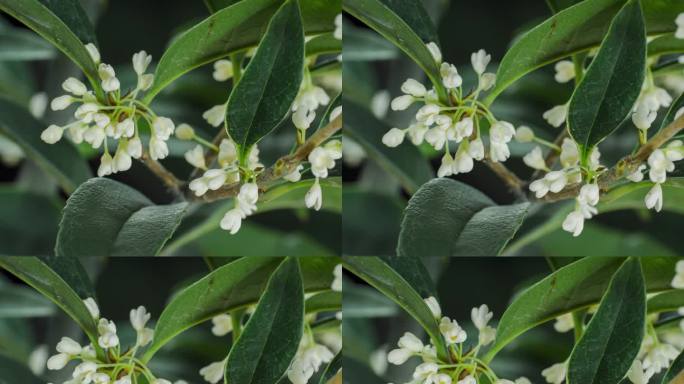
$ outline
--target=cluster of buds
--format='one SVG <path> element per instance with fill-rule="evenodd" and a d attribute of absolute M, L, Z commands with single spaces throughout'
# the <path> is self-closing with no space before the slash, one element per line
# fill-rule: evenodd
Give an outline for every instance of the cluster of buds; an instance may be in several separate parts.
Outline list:
<path fill-rule="evenodd" d="M 498 378 L 488 365 L 478 358 L 480 349 L 493 342 L 496 336 L 496 330 L 488 324 L 494 315 L 485 304 L 471 310 L 471 320 L 479 333 L 477 345 L 467 351 L 464 344 L 469 336 L 464 329 L 454 320 L 442 315 L 442 310 L 437 300 L 433 296 L 424 300 L 439 324 L 440 333 L 449 348 L 450 360 L 446 361 L 437 356 L 436 349 L 432 344 L 425 345 L 419 338 L 410 332 L 406 332 L 400 339 L 398 343 L 398 348 L 389 352 L 388 357 L 389 362 L 396 365 L 402 365 L 412 357 L 420 357 L 423 362 L 415 368 L 411 384 L 476 384 L 480 381 L 497 384 L 531 384 L 527 378 L 521 377 L 514 381 Z"/>
<path fill-rule="evenodd" d="M 122 95 L 121 85 L 112 66 L 108 64 L 100 62 L 100 53 L 92 43 L 85 46 L 92 59 L 98 66 L 98 72 L 105 95 L 100 99 L 78 79 L 71 77 L 64 81 L 62 88 L 70 94 L 57 97 L 51 103 L 51 108 L 56 111 L 65 109 L 76 103 L 80 104 L 73 114 L 76 120 L 64 126 L 52 125 L 42 132 L 41 139 L 50 145 L 58 142 L 66 131 L 73 142 L 78 144 L 86 142 L 96 149 L 103 147 L 103 153 L 97 175 L 103 176 L 128 170 L 132 164 L 132 158 L 141 158 L 143 154 L 143 144 L 140 137 L 138 123 L 141 119 L 147 122 L 151 131 L 148 147 L 150 157 L 155 160 L 165 158 L 169 152 L 166 142 L 174 132 L 175 128 L 173 121 L 169 118 L 157 116 L 149 107 L 137 99 L 138 95 L 150 88 L 154 80 L 154 75 L 145 73 L 152 59 L 144 50 L 133 55 L 133 67 L 137 75 L 137 86 L 132 90 Z M 110 140 L 118 142 L 113 157 L 110 151 Z"/>
<path fill-rule="evenodd" d="M 82 346 L 76 341 L 67 337 L 63 337 L 56 347 L 58 353 L 47 360 L 47 368 L 51 370 L 60 370 L 66 367 L 70 361 L 79 361 L 72 374 L 72 379 L 65 383 L 72 384 L 130 384 L 138 382 L 138 376 L 143 375 L 149 384 L 172 384 L 169 380 L 155 377 L 148 367 L 136 357 L 136 353 L 151 342 L 155 332 L 146 326 L 151 316 L 142 305 L 130 311 L 130 322 L 137 335 L 135 345 L 123 352 L 117 332 L 117 328 L 114 322 L 101 317 L 98 305 L 91 297 L 83 301 L 97 324 L 98 336 L 97 344 L 105 353 L 100 357 L 96 351 L 96 347 L 92 345 Z M 174 384 L 186 383 L 183 381 L 178 381 Z"/>
<path fill-rule="evenodd" d="M 646 332 L 640 350 L 627 375 L 626 379 L 633 384 L 648 384 L 653 377 L 668 369 L 672 363 L 684 349 L 684 320 L 680 321 L 679 327 L 662 331 L 657 331 L 654 324 L 659 320 L 659 315 L 655 314 L 647 316 Z M 555 364 L 541 372 L 547 382 L 551 384 L 561 384 L 566 381 L 568 368 L 568 361 Z M 558 332 L 564 333 L 574 329 L 572 314 L 566 314 L 556 319 L 554 327 Z M 684 289 L 684 261 L 679 261 L 676 265 L 675 275 L 671 283 L 673 289 Z M 590 314 L 596 312 L 596 307 L 594 306 L 589 309 Z M 678 315 L 684 315 L 684 307 L 678 310 Z"/>
<path fill-rule="evenodd" d="M 471 172 L 475 160 L 479 161 L 485 158 L 485 149 L 481 134 L 480 119 L 485 118 L 489 124 L 489 159 L 494 162 L 505 162 L 511 154 L 508 145 L 515 134 L 515 127 L 507 122 L 497 120 L 485 105 L 478 100 L 480 93 L 488 90 L 495 84 L 496 78 L 494 74 L 485 72 L 491 58 L 483 49 L 471 54 L 471 63 L 478 78 L 478 87 L 473 91 L 464 95 L 462 78 L 454 65 L 443 61 L 441 51 L 435 43 L 428 43 L 427 47 L 439 66 L 443 85 L 448 91 L 448 101 L 440 100 L 434 88 L 429 90 L 421 83 L 413 79 L 406 80 L 401 88 L 404 95 L 393 99 L 390 105 L 394 111 L 404 110 L 416 102 L 425 103 L 415 114 L 415 122 L 405 129 L 393 128 L 384 135 L 382 140 L 385 145 L 394 148 L 403 142 L 407 133 L 414 145 L 420 145 L 425 141 L 438 151 L 445 150 L 438 173 L 439 177 Z M 450 142 L 458 144 L 455 154 L 451 155 Z"/>

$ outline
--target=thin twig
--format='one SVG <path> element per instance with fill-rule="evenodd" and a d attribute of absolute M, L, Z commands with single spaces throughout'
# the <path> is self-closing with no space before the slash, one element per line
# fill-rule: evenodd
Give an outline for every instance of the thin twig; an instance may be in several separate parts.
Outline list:
<path fill-rule="evenodd" d="M 168 170 L 159 162 L 157 160 L 151 159 L 147 153 L 144 153 L 140 159 L 143 164 L 148 167 L 148 169 L 160 178 L 168 188 L 169 188 L 174 192 L 179 195 L 181 194 L 181 189 L 184 187 L 185 183 L 177 178 L 173 173 Z"/>
<path fill-rule="evenodd" d="M 292 154 L 282 157 L 276 161 L 274 165 L 263 171 L 257 178 L 257 183 L 261 191 L 267 190 L 275 182 L 279 180 L 284 176 L 293 172 L 300 163 L 306 159 L 313 149 L 319 146 L 332 136 L 342 128 L 342 116 L 340 115 L 324 127 L 315 132 L 311 137 Z M 201 197 L 197 197 L 189 191 L 186 195 L 190 199 L 211 202 L 236 196 L 238 194 L 241 184 L 239 183 L 233 183 L 214 191 L 210 191 Z"/>
<path fill-rule="evenodd" d="M 514 194 L 519 198 L 526 199 L 525 193 L 523 192 L 523 188 L 526 183 L 522 180 L 505 166 L 501 163 L 492 161 L 489 159 L 485 159 L 485 164 L 500 178 L 506 183 Z"/>
<path fill-rule="evenodd" d="M 667 142 L 684 128 L 684 116 L 681 116 L 659 132 L 646 143 L 634 154 L 623 157 L 618 163 L 598 178 L 598 184 L 601 191 L 605 191 L 615 182 L 630 174 L 634 173 L 642 163 L 646 161 L 651 154 Z M 553 202 L 577 197 L 582 184 L 578 183 L 571 186 L 558 193 L 546 195 L 542 200 L 549 202 Z"/>

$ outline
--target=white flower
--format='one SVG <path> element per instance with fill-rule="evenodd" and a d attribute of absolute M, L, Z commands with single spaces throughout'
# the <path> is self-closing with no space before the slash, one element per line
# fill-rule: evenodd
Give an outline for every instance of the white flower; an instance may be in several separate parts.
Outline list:
<path fill-rule="evenodd" d="M 435 374 L 430 377 L 431 383 L 436 384 L 451 384 L 452 380 L 450 376 L 446 374 L 440 374 Z"/>
<path fill-rule="evenodd" d="M 409 359 L 413 356 L 412 352 L 407 349 L 400 348 L 390 351 L 387 357 L 388 362 L 395 365 L 401 365 L 405 363 Z"/>
<path fill-rule="evenodd" d="M 75 118 L 82 121 L 83 123 L 90 124 L 93 120 L 93 115 L 99 110 L 99 106 L 94 103 L 84 103 L 77 108 L 74 114 Z"/>
<path fill-rule="evenodd" d="M 332 153 L 326 149 L 322 147 L 317 147 L 308 155 L 308 160 L 311 165 L 311 172 L 318 178 L 326 178 L 328 175 L 328 170 L 334 168 L 335 164 L 335 159 L 333 159 Z"/>
<path fill-rule="evenodd" d="M 452 320 L 447 317 L 443 317 L 440 322 L 439 327 L 440 331 L 448 344 L 455 344 L 464 342 L 466 340 L 467 336 L 466 332 L 461 328 L 456 320 Z"/>
<path fill-rule="evenodd" d="M 127 118 L 116 125 L 114 139 L 118 139 L 123 136 L 124 137 L 132 137 L 135 133 L 135 124 L 132 118 Z"/>
<path fill-rule="evenodd" d="M 342 40 L 343 33 L 342 20 L 342 15 L 341 13 L 336 16 L 334 21 L 335 27 L 334 33 L 333 34 L 334 38 L 338 40 Z"/>
<path fill-rule="evenodd" d="M 57 97 L 51 101 L 51 109 L 54 111 L 58 111 L 63 110 L 67 108 L 73 103 L 74 99 L 72 96 L 68 95 L 65 95 Z"/>
<path fill-rule="evenodd" d="M 555 127 L 559 127 L 564 124 L 567 116 L 568 108 L 567 104 L 563 105 L 559 105 L 552 108 L 543 113 L 543 118 L 551 125 Z"/>
<path fill-rule="evenodd" d="M 233 76 L 233 68 L 232 63 L 228 60 L 219 60 L 214 63 L 214 67 L 213 78 L 217 81 L 222 82 L 227 80 Z"/>
<path fill-rule="evenodd" d="M 441 150 L 444 146 L 447 140 L 447 133 L 445 129 L 439 126 L 437 127 L 431 128 L 426 131 L 424 135 L 424 139 L 436 150 Z"/>
<path fill-rule="evenodd" d="M 204 151 L 201 145 L 196 145 L 194 148 L 186 152 L 184 155 L 185 160 L 194 167 L 202 169 L 206 169 L 204 154 Z"/>
<path fill-rule="evenodd" d="M 129 155 L 134 158 L 140 158 L 142 155 L 142 143 L 139 137 L 138 138 L 137 136 L 128 141 L 126 148 L 126 149 Z"/>
<path fill-rule="evenodd" d="M 116 333 L 117 330 L 115 324 L 111 321 L 103 318 L 99 320 L 98 327 L 98 332 L 100 336 L 98 339 L 98 343 L 101 347 L 106 349 L 115 347 L 119 345 L 119 339 Z"/>
<path fill-rule="evenodd" d="M 663 150 L 657 149 L 648 157 L 648 163 L 650 167 L 649 173 L 649 177 L 652 182 L 657 183 L 661 183 L 665 182 L 666 178 L 666 173 L 674 171 L 674 163 L 669 159 L 668 159 Z"/>
<path fill-rule="evenodd" d="M 225 360 L 220 362 L 215 362 L 207 366 L 202 368 L 199 372 L 202 377 L 208 382 L 215 384 L 222 380 L 224 375 L 225 367 Z"/>
<path fill-rule="evenodd" d="M 253 205 L 257 203 L 259 195 L 259 190 L 257 184 L 252 182 L 253 183 L 246 183 L 242 185 L 238 194 L 237 198 L 241 204 Z M 251 210 L 252 212 L 256 208 L 244 209 L 246 214 L 251 214 Z"/>
<path fill-rule="evenodd" d="M 643 358 L 642 364 L 645 371 L 645 376 L 650 377 L 655 374 L 657 374 L 663 370 L 668 368 L 673 360 L 676 359 L 679 354 L 676 348 L 669 344 L 664 343 L 660 343 L 650 349 Z"/>
<path fill-rule="evenodd" d="M 578 197 L 578 201 L 582 203 L 587 204 L 594 206 L 598 204 L 600 195 L 600 191 L 598 186 L 595 182 L 590 184 L 586 184 L 581 187 L 580 192 Z"/>
<path fill-rule="evenodd" d="M 120 89 L 120 82 L 116 77 L 115 72 L 112 66 L 108 64 L 101 63 L 98 68 L 98 73 L 102 81 L 102 87 L 105 92 L 114 92 Z"/>
<path fill-rule="evenodd" d="M 227 104 L 220 104 L 222 105 L 217 105 L 204 112 L 202 116 L 209 124 L 215 127 L 219 126 L 223 123 L 225 119 L 226 111 Z"/>
<path fill-rule="evenodd" d="M 510 142 L 513 137 L 516 133 L 516 131 L 513 125 L 507 122 L 503 121 L 498 121 L 494 123 L 490 129 L 490 141 L 501 143 L 506 143 Z"/>
<path fill-rule="evenodd" d="M 100 63 L 101 57 L 99 51 L 95 45 L 91 43 L 89 43 L 85 45 L 85 47 L 89 54 L 91 58 L 96 65 Z"/>
<path fill-rule="evenodd" d="M 96 320 L 98 320 L 100 316 L 100 313 L 99 308 L 97 304 L 93 298 L 88 298 L 84 300 L 83 299 L 84 306 L 85 305 L 92 317 Z"/>
<path fill-rule="evenodd" d="M 646 195 L 644 200 L 645 204 L 648 209 L 655 209 L 656 212 L 660 212 L 662 208 L 663 200 L 662 189 L 660 183 L 655 183 L 653 187 L 649 191 Z"/>
<path fill-rule="evenodd" d="M 82 96 L 88 92 L 87 87 L 82 82 L 75 78 L 69 77 L 62 83 L 62 87 L 65 91 L 77 96 Z"/>
<path fill-rule="evenodd" d="M 496 75 L 492 73 L 484 73 L 480 78 L 479 89 L 483 91 L 486 91 L 490 89 L 495 85 L 496 81 Z"/>
<path fill-rule="evenodd" d="M 430 375 L 438 373 L 439 368 L 437 364 L 428 362 L 426 362 L 417 366 L 413 374 L 413 379 L 427 379 Z"/>
<path fill-rule="evenodd" d="M 114 172 L 113 163 L 113 159 L 111 155 L 107 152 L 105 152 L 102 156 L 100 160 L 100 165 L 97 172 L 98 176 L 101 177 L 112 174 Z"/>
<path fill-rule="evenodd" d="M 433 124 L 440 112 L 440 108 L 439 105 L 433 104 L 426 104 L 417 111 L 416 116 L 416 120 L 429 126 Z"/>
<path fill-rule="evenodd" d="M 405 135 L 405 131 L 397 128 L 391 128 L 382 138 L 383 144 L 389 147 L 395 147 L 399 145 L 403 142 Z"/>
<path fill-rule="evenodd" d="M 496 142 L 490 142 L 490 157 L 493 162 L 502 162 L 507 160 L 510 155 L 510 151 L 506 143 Z"/>
<path fill-rule="evenodd" d="M 457 384 L 477 384 L 477 380 L 472 376 L 471 375 L 467 375 L 467 376 L 457 382 Z"/>
<path fill-rule="evenodd" d="M 447 138 L 454 141 L 459 142 L 465 138 L 471 136 L 474 129 L 474 123 L 472 117 L 466 117 L 453 125 L 453 129 L 447 129 Z M 449 123 L 451 120 L 449 117 Z"/>
<path fill-rule="evenodd" d="M 53 124 L 51 125 L 41 133 L 41 140 L 49 144 L 54 144 L 61 140 L 63 134 L 64 128 L 58 126 Z"/>
<path fill-rule="evenodd" d="M 317 211 L 322 207 L 322 191 L 320 186 L 318 176 L 314 183 L 305 196 L 305 204 L 307 208 L 312 208 Z"/>
<path fill-rule="evenodd" d="M 634 384 L 647 384 L 648 380 L 645 376 L 641 361 L 635 360 L 627 374 L 627 378 Z"/>
<path fill-rule="evenodd" d="M 315 111 L 310 110 L 305 108 L 300 108 L 292 114 L 292 120 L 296 128 L 301 130 L 305 130 L 309 128 L 315 119 Z"/>
<path fill-rule="evenodd" d="M 468 148 L 468 152 L 471 157 L 475 160 L 482 160 L 484 157 L 484 145 L 481 139 L 477 138 L 469 143 Z"/>
<path fill-rule="evenodd" d="M 416 80 L 411 78 L 409 78 L 403 83 L 401 87 L 401 91 L 406 94 L 416 97 L 422 97 L 426 95 L 427 91 L 424 85 Z"/>
<path fill-rule="evenodd" d="M 331 289 L 336 292 L 342 292 L 342 286 L 343 282 L 342 277 L 342 266 L 343 265 L 339 264 L 334 267 L 333 273 L 334 279 L 331 285 Z"/>
<path fill-rule="evenodd" d="M 632 120 L 634 124 L 638 129 L 645 130 L 649 129 L 655 120 L 657 116 L 656 111 L 651 110 L 643 104 L 639 104 L 632 116 Z"/>
<path fill-rule="evenodd" d="M 147 54 L 147 52 L 143 50 L 133 55 L 132 59 L 134 70 L 138 75 L 143 75 L 147 69 L 152 60 L 152 56 Z"/>
<path fill-rule="evenodd" d="M 515 140 L 521 143 L 525 143 L 533 141 L 535 137 L 535 135 L 531 128 L 527 126 L 520 126 L 516 131 L 515 136 Z"/>
<path fill-rule="evenodd" d="M 168 156 L 169 151 L 166 142 L 160 139 L 155 136 L 151 136 L 149 143 L 149 149 L 150 157 L 155 160 L 163 159 Z"/>
<path fill-rule="evenodd" d="M 555 364 L 550 367 L 543 370 L 542 374 L 547 382 L 551 384 L 562 384 L 565 379 L 567 372 L 567 365 L 564 361 L 563 363 L 559 363 Z"/>
<path fill-rule="evenodd" d="M 447 177 L 453 175 L 454 171 L 454 160 L 448 151 L 446 152 L 442 158 L 440 167 L 439 168 L 437 174 L 438 177 Z"/>
<path fill-rule="evenodd" d="M 154 81 L 154 75 L 152 74 L 146 74 L 139 76 L 138 81 L 138 85 L 137 85 L 139 89 L 145 91 L 149 89 L 152 85 Z"/>
<path fill-rule="evenodd" d="M 391 109 L 394 111 L 402 111 L 407 109 L 414 101 L 414 100 L 413 96 L 409 95 L 404 95 L 394 98 L 391 102 Z"/>
<path fill-rule="evenodd" d="M 672 287 L 676 289 L 684 289 L 684 261 L 682 260 L 681 260 L 676 263 L 675 271 L 676 273 L 671 283 Z"/>
<path fill-rule="evenodd" d="M 130 320 L 133 327 L 138 332 L 143 330 L 151 317 L 151 314 L 147 312 L 146 308 L 143 306 L 139 306 L 138 308 L 130 311 Z"/>
<path fill-rule="evenodd" d="M 237 161 L 237 148 L 232 140 L 228 139 L 223 139 L 219 146 L 219 152 L 217 160 L 219 164 L 223 167 L 229 166 L 230 165 Z M 251 155 L 256 149 L 256 145 L 250 154 Z"/>
<path fill-rule="evenodd" d="M 634 172 L 629 175 L 626 176 L 626 178 L 633 182 L 641 182 L 644 178 L 643 170 L 647 167 L 645 166 L 647 165 L 641 164 Z"/>
<path fill-rule="evenodd" d="M 431 54 L 433 58 L 438 64 L 442 62 L 442 56 L 441 51 L 437 44 L 433 42 L 430 42 L 425 45 Z"/>
<path fill-rule="evenodd" d="M 132 165 L 132 161 L 131 156 L 127 153 L 126 148 L 126 143 L 122 139 L 119 143 L 119 146 L 113 158 L 112 167 L 112 171 L 113 173 L 126 171 L 130 169 Z"/>
<path fill-rule="evenodd" d="M 94 362 L 86 361 L 76 366 L 72 374 L 73 379 L 74 378 L 76 383 L 81 381 L 88 382 L 92 381 L 94 375 L 97 371 L 98 366 Z"/>
<path fill-rule="evenodd" d="M 680 13 L 675 20 L 676 26 L 677 24 L 677 29 L 675 33 L 675 37 L 679 39 L 684 39 L 684 13 Z"/>
<path fill-rule="evenodd" d="M 300 164 L 298 164 L 296 168 L 293 171 L 288 174 L 283 176 L 283 179 L 290 182 L 297 182 L 301 180 L 301 171 L 304 167 Z"/>
<path fill-rule="evenodd" d="M 419 145 L 423 142 L 425 135 L 429 128 L 425 125 L 420 123 L 414 123 L 409 126 L 408 131 L 408 136 L 410 137 L 411 141 L 414 145 Z"/>
<path fill-rule="evenodd" d="M 432 297 L 425 298 L 424 301 L 430 310 L 434 318 L 437 319 L 441 318 L 442 313 L 440 305 L 436 298 L 431 296 Z"/>
<path fill-rule="evenodd" d="M 225 230 L 230 232 L 230 234 L 235 234 L 240 230 L 242 220 L 244 216 L 243 212 L 239 208 L 235 208 L 230 210 L 225 214 L 220 223 L 220 227 Z"/>
<path fill-rule="evenodd" d="M 473 323 L 478 330 L 482 330 L 486 327 L 493 316 L 493 314 L 485 303 L 479 307 L 472 308 L 471 313 L 471 319 Z"/>
<path fill-rule="evenodd" d="M 573 319 L 572 314 L 565 314 L 556 318 L 556 320 L 554 324 L 554 328 L 557 332 L 561 333 L 565 333 L 573 329 L 574 329 L 574 323 Z"/>
<path fill-rule="evenodd" d="M 474 165 L 473 158 L 469 154 L 467 150 L 462 145 L 457 152 L 454 158 L 453 165 L 453 174 L 466 173 L 472 171 Z"/>
<path fill-rule="evenodd" d="M 565 220 L 563 221 L 562 226 L 563 230 L 572 233 L 574 237 L 579 236 L 583 230 L 584 223 L 585 217 L 581 211 L 575 210 L 568 214 Z"/>
<path fill-rule="evenodd" d="M 153 121 L 153 132 L 155 136 L 162 140 L 168 140 L 175 130 L 175 126 L 172 120 L 166 117 L 156 117 Z"/>
<path fill-rule="evenodd" d="M 216 336 L 224 336 L 231 332 L 232 332 L 232 319 L 230 315 L 226 314 L 222 314 L 212 318 L 213 327 L 212 328 L 212 333 Z"/>
<path fill-rule="evenodd" d="M 110 382 L 110 378 L 108 374 L 102 373 L 94 373 L 92 377 L 93 381 L 94 384 L 107 384 Z"/>
<path fill-rule="evenodd" d="M 70 356 L 64 353 L 60 353 L 50 357 L 47 361 L 47 368 L 50 370 L 60 370 L 64 368 L 70 360 Z"/>
<path fill-rule="evenodd" d="M 487 66 L 491 59 L 491 55 L 487 54 L 485 50 L 481 49 L 476 52 L 471 54 L 471 63 L 475 71 L 478 75 L 482 75 L 485 71 Z"/>
<path fill-rule="evenodd" d="M 193 128 L 189 125 L 185 123 L 183 123 L 178 126 L 175 131 L 175 135 L 178 139 L 183 140 L 191 140 L 195 137 L 195 133 Z"/>
<path fill-rule="evenodd" d="M 577 145 L 574 140 L 569 138 L 565 138 L 562 143 L 561 148 L 560 160 L 561 164 L 564 168 L 568 168 L 578 164 L 579 160 L 579 151 Z"/>
<path fill-rule="evenodd" d="M 287 374 L 293 384 L 306 384 L 316 371 L 317 372 L 323 363 L 329 363 L 334 357 L 333 353 L 326 347 L 322 345 L 314 343 L 307 345 L 303 339 L 300 348 L 295 357 Z"/>
<path fill-rule="evenodd" d="M 568 60 L 563 60 L 555 63 L 555 80 L 559 83 L 566 83 L 570 81 L 575 78 L 575 70 L 573 62 Z"/>
<path fill-rule="evenodd" d="M 452 89 L 460 87 L 462 84 L 462 78 L 459 74 L 456 67 L 452 64 L 446 63 L 441 64 L 440 72 L 444 86 L 448 89 Z"/>
<path fill-rule="evenodd" d="M 525 164 L 534 169 L 541 170 L 547 170 L 548 168 L 546 164 L 545 160 L 543 156 L 541 147 L 535 146 L 536 147 L 522 158 Z"/>
<path fill-rule="evenodd" d="M 331 122 L 341 115 L 342 115 L 343 109 L 342 105 L 340 105 L 336 107 L 330 112 L 329 121 Z"/>

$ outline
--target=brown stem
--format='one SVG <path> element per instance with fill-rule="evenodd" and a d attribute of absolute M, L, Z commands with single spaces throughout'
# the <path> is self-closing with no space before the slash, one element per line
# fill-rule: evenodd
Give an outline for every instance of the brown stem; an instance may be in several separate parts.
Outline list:
<path fill-rule="evenodd" d="M 179 195 L 181 194 L 181 190 L 185 183 L 177 178 L 176 178 L 174 174 L 168 170 L 159 162 L 150 158 L 148 153 L 144 153 L 140 159 L 141 162 L 148 167 L 148 169 L 156 175 L 163 181 L 166 186 Z"/>
<path fill-rule="evenodd" d="M 342 128 L 342 116 L 340 115 L 324 127 L 315 132 L 311 137 L 292 154 L 282 157 L 276 161 L 274 165 L 263 171 L 257 178 L 257 183 L 261 191 L 266 191 L 273 184 L 284 176 L 293 172 L 300 163 L 306 159 L 313 149 L 319 146 Z M 239 183 L 233 183 L 214 191 L 210 191 L 201 197 L 197 197 L 189 191 L 187 194 L 189 199 L 211 202 L 236 196 L 238 194 L 241 184 Z"/>
<path fill-rule="evenodd" d="M 616 165 L 601 175 L 598 179 L 598 184 L 601 190 L 605 191 L 615 182 L 636 171 L 641 164 L 646 161 L 654 151 L 662 146 L 684 128 L 684 116 L 681 116 L 659 132 L 640 148 L 635 154 L 626 156 L 619 160 Z M 558 193 L 546 195 L 542 200 L 549 202 L 553 202 L 577 197 L 582 184 L 578 183 L 571 186 Z"/>
<path fill-rule="evenodd" d="M 485 164 L 500 178 L 507 184 L 513 193 L 520 198 L 527 199 L 523 191 L 523 188 L 525 184 L 521 179 L 500 162 L 496 162 L 486 159 Z"/>

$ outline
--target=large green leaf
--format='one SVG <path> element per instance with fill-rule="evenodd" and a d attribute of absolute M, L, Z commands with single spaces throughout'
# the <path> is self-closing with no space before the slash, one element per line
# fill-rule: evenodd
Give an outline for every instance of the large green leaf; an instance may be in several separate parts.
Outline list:
<path fill-rule="evenodd" d="M 344 115 L 344 133 L 361 145 L 370 158 L 398 180 L 401 185 L 410 193 L 415 193 L 420 186 L 434 177 L 434 173 L 429 163 L 421 154 L 417 148 L 408 142 L 396 148 L 389 148 L 382 143 L 382 137 L 390 129 L 388 125 L 374 117 L 371 112 L 357 104 L 345 98 L 343 103 Z"/>
<path fill-rule="evenodd" d="M 425 43 L 432 42 L 439 43 L 439 38 L 436 29 L 425 8 L 421 2 L 417 1 L 395 0 L 379 0 L 409 26 L 413 32 L 415 32 Z"/>
<path fill-rule="evenodd" d="M 648 299 L 647 304 L 647 313 L 656 313 L 672 311 L 677 311 L 679 308 L 684 307 L 684 290 L 671 290 L 656 295 Z"/>
<path fill-rule="evenodd" d="M 682 375 L 680 375 L 684 370 L 684 352 L 682 352 L 672 363 L 670 367 L 665 374 L 661 380 L 661 384 L 665 384 L 676 383 L 674 380 Z"/>
<path fill-rule="evenodd" d="M 307 41 L 305 47 L 306 57 L 318 55 L 325 54 L 341 53 L 342 49 L 342 41 L 334 37 L 332 33 L 327 33 L 315 37 Z"/>
<path fill-rule="evenodd" d="M 0 10 L 6 12 L 36 32 L 54 45 L 79 66 L 88 78 L 96 91 L 101 94 L 101 88 L 98 78 L 96 66 L 85 48 L 84 43 L 95 43 L 95 36 L 91 25 L 84 11 L 77 0 L 0 0 Z"/>
<path fill-rule="evenodd" d="M 346 268 L 360 278 L 364 280 L 400 306 L 418 322 L 425 330 L 436 347 L 439 355 L 446 358 L 447 354 L 447 349 L 439 330 L 437 322 L 421 296 L 399 273 L 394 270 L 386 263 L 379 258 L 375 257 L 348 257 L 344 259 L 344 264 Z"/>
<path fill-rule="evenodd" d="M 528 203 L 500 206 L 479 191 L 463 183 L 451 179 L 439 178 L 426 183 L 411 199 L 406 209 L 400 232 L 397 254 L 401 256 L 423 257 L 446 256 L 477 256 L 498 255 L 520 226 L 527 212 Z"/>
<path fill-rule="evenodd" d="M 83 330 L 88 336 L 91 342 L 96 346 L 98 335 L 96 323 L 81 298 L 68 284 L 65 280 L 45 263 L 36 257 L 4 257 L 0 259 L 0 267 L 6 270 L 37 290 L 43 295 L 52 301 L 73 319 Z"/>
<path fill-rule="evenodd" d="M 54 271 L 83 299 L 96 297 L 95 289 L 85 269 L 78 258 L 72 257 L 47 256 L 41 257 L 41 261 L 44 263 Z"/>
<path fill-rule="evenodd" d="M 286 117 L 299 90 L 303 76 L 304 54 L 304 36 L 298 2 L 294 0 L 288 0 L 273 17 L 256 53 L 245 70 L 243 76 L 232 91 L 227 103 L 226 116 L 226 128 L 231 138 L 236 142 L 240 155 L 241 163 L 245 161 L 253 145 L 270 132 Z"/>
<path fill-rule="evenodd" d="M 179 203 L 171 205 L 155 205 L 139 192 L 119 182 L 104 178 L 94 178 L 83 184 L 69 199 L 64 209 L 56 244 L 55 253 L 59 256 L 116 256 L 157 255 L 178 226 L 188 203 Z"/>
<path fill-rule="evenodd" d="M 19 383 L 26 384 L 40 384 L 44 382 L 33 374 L 27 366 L 22 364 L 17 361 L 4 356 L 0 354 L 0 384 L 15 384 Z"/>
<path fill-rule="evenodd" d="M 24 286 L 16 285 L 3 286 L 0 296 L 0 318 L 26 318 L 52 316 L 55 312 L 55 307 L 51 302 L 34 290 Z"/>
<path fill-rule="evenodd" d="M 303 334 L 304 312 L 304 294 L 301 274 L 297 260 L 293 258 L 287 258 L 273 274 L 254 312 L 247 323 L 241 335 L 231 349 L 227 359 L 224 383 L 265 384 L 276 384 L 287 370 L 298 349 Z"/>
<path fill-rule="evenodd" d="M 389 265 L 392 269 L 398 273 L 423 297 L 439 297 L 436 287 L 424 263 L 422 258 L 413 257 L 391 256 L 382 256 L 382 260 Z"/>
<path fill-rule="evenodd" d="M 0 32 L 0 61 L 20 61 L 43 60 L 53 59 L 55 56 L 55 51 L 53 47 L 43 39 L 31 32 L 20 29 L 2 29 Z"/>
<path fill-rule="evenodd" d="M 305 312 L 309 314 L 321 312 L 330 312 L 341 311 L 342 307 L 342 292 L 326 291 L 314 295 L 305 300 Z"/>
<path fill-rule="evenodd" d="M 684 40 L 676 38 L 673 34 L 668 34 L 656 38 L 648 43 L 648 55 L 651 56 L 669 54 L 675 54 L 684 52 Z"/>
<path fill-rule="evenodd" d="M 583 165 L 593 147 L 618 128 L 631 111 L 640 93 L 645 75 L 646 55 L 646 40 L 642 10 L 638 0 L 630 0 L 614 19 L 597 55 L 593 60 L 583 79 L 574 92 L 570 102 L 568 114 L 568 126 L 570 134 L 579 145 Z"/>
<path fill-rule="evenodd" d="M 177 294 L 164 310 L 160 316 L 155 329 L 155 338 L 143 357 L 148 362 L 158 350 L 180 333 L 217 315 L 246 307 L 257 302 L 269 277 L 282 259 L 258 257 L 245 257 L 218 268 Z M 335 258 L 306 257 L 300 259 L 301 269 L 304 281 L 305 292 L 316 292 L 329 289 L 333 279 L 333 270 L 339 260 Z"/>
<path fill-rule="evenodd" d="M 55 177 L 64 190 L 71 193 L 83 182 L 92 176 L 91 172 L 86 162 L 82 159 L 73 145 L 65 140 L 51 145 L 44 142 L 40 139 L 41 132 L 47 127 L 30 115 L 27 109 L 14 103 L 0 98 L 0 133 L 8 136 L 22 148 L 27 155 L 47 173 Z"/>
<path fill-rule="evenodd" d="M 607 31 L 611 20 L 624 4 L 626 0 L 584 0 L 575 5 L 561 11 L 529 31 L 516 41 L 503 58 L 497 74 L 497 83 L 486 99 L 489 104 L 502 92 L 518 79 L 533 70 L 576 53 L 588 50 L 599 45 Z M 684 3 L 677 0 L 642 1 L 648 34 L 652 35 L 673 32 L 676 28 L 673 18 L 679 13 L 684 11 Z"/>
<path fill-rule="evenodd" d="M 489 361 L 505 346 L 527 330 L 566 313 L 594 305 L 600 300 L 607 288 L 611 277 L 623 263 L 624 259 L 605 257 L 587 257 L 559 269 L 519 294 L 503 315 L 497 327 L 497 336 L 495 342 L 486 355 L 485 360 Z M 647 290 L 652 293 L 670 289 L 670 283 L 674 275 L 676 259 L 669 257 L 649 257 L 641 259 Z"/>
<path fill-rule="evenodd" d="M 568 367 L 568 383 L 597 384 L 617 384 L 624 378 L 640 350 L 645 328 L 646 312 L 646 295 L 642 270 L 637 258 L 629 258 L 615 273 L 597 311 L 593 316 L 582 337 L 575 346 L 570 357 Z"/>
<path fill-rule="evenodd" d="M 406 20 L 385 4 L 390 4 L 401 9 L 402 16 L 410 7 L 420 7 L 416 1 L 416 5 L 401 6 L 404 2 L 386 0 L 343 0 L 343 9 L 375 30 L 402 50 L 423 69 L 435 87 L 440 98 L 446 99 L 446 92 L 441 81 L 438 64 L 434 60 L 424 41 Z M 412 21 L 411 24 L 418 25 Z"/>
<path fill-rule="evenodd" d="M 54 240 L 56 236 L 59 220 L 60 203 L 56 200 L 32 192 L 10 187 L 1 187 L 0 192 L 0 255 L 46 255 L 52 253 L 54 246 Z"/>

